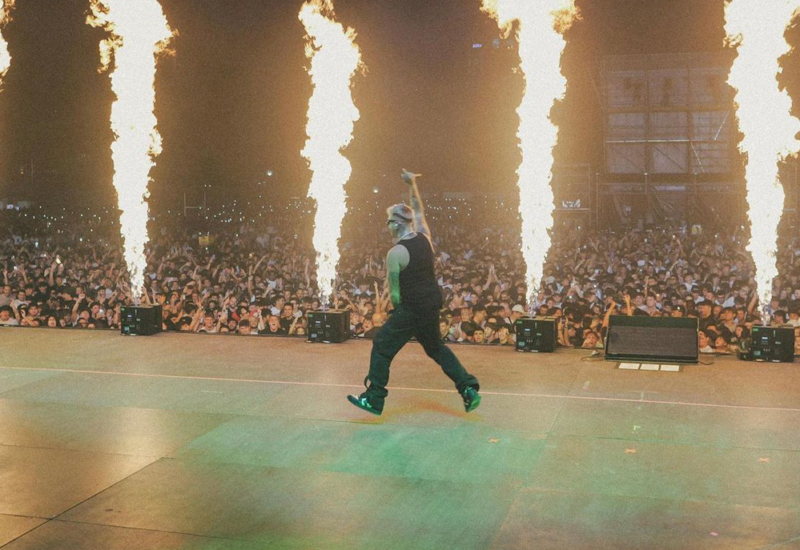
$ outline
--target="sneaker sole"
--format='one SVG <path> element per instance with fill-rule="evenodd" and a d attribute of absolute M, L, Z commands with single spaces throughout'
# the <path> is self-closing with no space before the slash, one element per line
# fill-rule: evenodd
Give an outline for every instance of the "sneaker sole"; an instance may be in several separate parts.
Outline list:
<path fill-rule="evenodd" d="M 468 408 L 466 408 L 466 412 L 471 412 L 475 410 L 480 404 L 481 400 L 481 398 L 480 394 L 477 394 L 475 398 L 472 402 Z"/>
<path fill-rule="evenodd" d="M 348 395 L 347 398 L 349 402 L 358 408 L 374 415 L 379 416 L 382 414 L 382 411 L 378 411 L 372 408 L 368 408 L 361 405 L 360 401 L 356 398 L 354 396 Z"/>

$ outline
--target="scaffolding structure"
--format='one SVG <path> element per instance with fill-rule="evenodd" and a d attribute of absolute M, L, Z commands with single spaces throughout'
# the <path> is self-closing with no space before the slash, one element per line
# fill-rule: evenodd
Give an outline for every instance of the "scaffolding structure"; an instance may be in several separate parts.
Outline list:
<path fill-rule="evenodd" d="M 606 215 L 603 221 L 627 224 L 667 220 L 682 221 L 719 217 L 724 209 L 726 216 L 744 214 L 744 190 L 740 155 L 737 150 L 737 130 L 733 106 L 733 93 L 726 80 L 733 58 L 729 52 L 708 53 L 608 56 L 603 63 L 601 100 L 604 107 L 604 134 L 605 166 L 598 182 L 598 206 Z"/>
<path fill-rule="evenodd" d="M 589 164 L 554 164 L 552 171 L 552 181 L 555 204 L 555 211 L 554 215 L 557 221 L 561 221 L 579 225 L 596 226 L 598 222 L 597 195 L 597 189 L 594 174 Z"/>

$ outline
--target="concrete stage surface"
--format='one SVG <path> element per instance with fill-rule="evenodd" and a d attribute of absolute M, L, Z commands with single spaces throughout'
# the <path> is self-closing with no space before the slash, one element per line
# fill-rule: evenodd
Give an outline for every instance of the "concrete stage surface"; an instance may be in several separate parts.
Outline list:
<path fill-rule="evenodd" d="M 483 403 L 468 416 L 446 377 L 415 343 L 406 347 L 393 364 L 390 393 L 383 417 L 374 417 L 349 405 L 344 395 L 359 391 L 367 370 L 370 342 L 352 341 L 339 345 L 310 344 L 294 339 L 170 334 L 126 338 L 110 332 L 4 329 L 0 331 L 0 546 L 3 550 L 40 549 L 140 550 L 163 549 L 716 549 L 800 549 L 800 364 L 743 363 L 731 357 L 702 357 L 714 364 L 684 366 L 680 372 L 626 371 L 607 361 L 587 361 L 588 351 L 566 350 L 547 355 L 521 354 L 508 349 L 453 345 L 464 365 L 481 379 Z"/>

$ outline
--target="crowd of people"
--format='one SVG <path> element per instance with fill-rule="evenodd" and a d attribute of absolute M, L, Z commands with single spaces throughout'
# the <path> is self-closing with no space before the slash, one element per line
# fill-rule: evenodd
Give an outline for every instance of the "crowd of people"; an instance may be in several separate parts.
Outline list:
<path fill-rule="evenodd" d="M 714 233 L 706 228 L 666 225 L 611 231 L 561 224 L 553 232 L 553 242 L 538 295 L 528 304 L 517 213 L 498 199 L 480 209 L 466 199 L 429 197 L 428 215 L 436 247 L 436 268 L 445 303 L 440 318 L 441 337 L 447 341 L 487 345 L 515 345 L 515 320 L 532 313 L 556 318 L 559 346 L 601 348 L 610 315 L 689 316 L 698 317 L 700 352 L 732 353 L 766 311 L 772 324 L 800 327 L 800 238 L 796 232 L 781 238 L 778 259 L 780 276 L 774 280 L 773 300 L 762 308 L 755 291 L 754 270 L 746 245 L 746 232 L 740 228 Z M 301 200 L 256 216 L 215 216 L 201 231 L 175 214 L 155 216 L 151 223 L 143 303 L 162 303 L 164 330 L 228 334 L 306 336 L 309 312 L 326 305 L 350 310 L 351 335 L 360 339 L 373 337 L 392 312 L 385 282 L 385 255 L 390 239 L 380 231 L 382 205 L 361 206 L 360 220 L 350 220 L 344 227 L 335 293 L 331 304 L 321 304 L 317 293 L 315 256 L 311 242 L 314 209 Z M 0 325 L 120 330 L 120 307 L 133 301 L 114 213 L 61 212 L 57 215 L 36 210 L 0 212 Z M 375 231 L 362 231 L 371 224 Z"/>

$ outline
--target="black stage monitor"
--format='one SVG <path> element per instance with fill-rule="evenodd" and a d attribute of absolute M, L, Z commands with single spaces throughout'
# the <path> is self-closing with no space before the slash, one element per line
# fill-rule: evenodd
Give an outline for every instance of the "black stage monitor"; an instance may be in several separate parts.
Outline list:
<path fill-rule="evenodd" d="M 339 343 L 350 338 L 350 310 L 318 310 L 308 313 L 308 342 Z"/>
<path fill-rule="evenodd" d="M 121 306 L 121 335 L 150 335 L 160 333 L 162 329 L 162 305 L 148 306 Z"/>
<path fill-rule="evenodd" d="M 794 351 L 795 341 L 794 328 L 790 326 L 781 327 L 753 326 L 751 331 L 752 341 L 749 356 L 744 357 L 745 359 L 768 362 L 786 362 L 790 363 L 794 361 Z"/>
<path fill-rule="evenodd" d="M 639 316 L 610 316 L 607 335 L 605 358 L 609 360 L 622 361 L 641 361 L 691 363 L 697 363 L 699 355 L 698 336 L 698 318 L 654 317 L 641 315 Z"/>
<path fill-rule="evenodd" d="M 516 351 L 527 352 L 554 352 L 556 345 L 556 319 L 553 317 L 524 317 L 516 320 L 514 327 L 516 336 Z"/>

